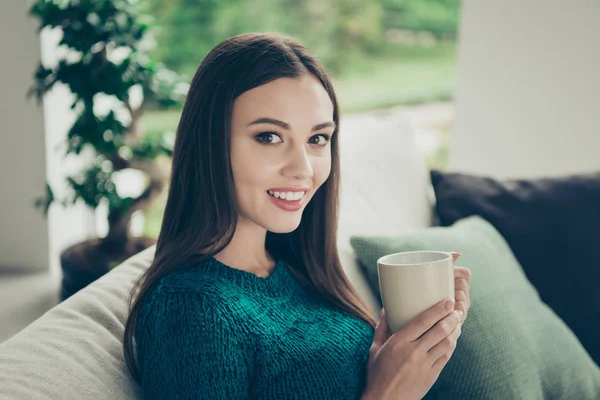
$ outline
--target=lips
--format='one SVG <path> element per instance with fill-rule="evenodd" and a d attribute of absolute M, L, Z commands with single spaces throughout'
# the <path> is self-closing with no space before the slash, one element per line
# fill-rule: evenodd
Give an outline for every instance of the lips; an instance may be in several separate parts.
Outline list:
<path fill-rule="evenodd" d="M 301 209 L 304 205 L 304 200 L 306 196 L 306 191 L 296 192 L 286 192 L 282 196 L 286 198 L 281 198 L 283 192 L 276 192 L 268 191 L 267 194 L 273 203 L 279 208 L 286 211 L 297 211 Z M 287 199 L 287 193 L 291 193 L 290 200 Z"/>

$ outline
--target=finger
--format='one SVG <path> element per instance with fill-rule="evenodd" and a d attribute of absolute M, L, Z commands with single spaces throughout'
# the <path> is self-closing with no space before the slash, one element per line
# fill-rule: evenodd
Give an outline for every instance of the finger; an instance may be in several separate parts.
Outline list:
<path fill-rule="evenodd" d="M 469 286 L 464 278 L 456 278 L 455 281 L 455 300 L 464 302 L 465 305 L 463 310 L 467 313 L 471 306 L 470 294 L 469 291 Z"/>
<path fill-rule="evenodd" d="M 455 289 L 455 300 L 458 301 L 462 301 L 466 304 L 465 305 L 469 307 L 470 305 L 470 299 L 467 291 L 460 289 Z"/>
<path fill-rule="evenodd" d="M 463 292 L 468 293 L 469 288 L 469 284 L 466 280 L 465 278 L 459 277 L 454 279 L 454 283 L 455 289 L 459 289 L 465 291 Z"/>
<path fill-rule="evenodd" d="M 467 312 L 471 305 L 470 297 L 468 293 L 468 291 L 466 291 L 459 289 L 455 289 L 455 299 L 457 302 L 460 301 L 464 302 L 465 306 L 465 312 L 466 310 Z"/>
<path fill-rule="evenodd" d="M 450 252 L 450 253 L 452 256 L 453 262 L 455 262 L 460 258 L 462 254 L 457 252 Z"/>
<path fill-rule="evenodd" d="M 454 299 L 447 299 L 438 303 L 422 313 L 409 322 L 406 327 L 396 333 L 405 340 L 410 341 L 416 340 L 428 331 L 442 319 L 452 312 L 455 303 Z"/>
<path fill-rule="evenodd" d="M 455 348 L 445 353 L 433 363 L 432 368 L 432 370 L 439 373 L 446 365 L 452 356 L 454 352 Z"/>
<path fill-rule="evenodd" d="M 471 279 L 471 271 L 467 268 L 460 266 L 455 266 L 454 269 L 454 277 L 457 278 L 463 278 L 468 282 L 466 283 L 470 283 Z"/>
<path fill-rule="evenodd" d="M 461 318 L 456 310 L 452 312 L 452 313 L 441 320 L 429 331 L 419 340 L 421 341 L 420 345 L 424 351 L 428 351 L 442 341 L 459 325 Z"/>
<path fill-rule="evenodd" d="M 459 313 L 461 323 L 466 319 L 467 313 L 468 312 L 465 303 L 462 301 L 457 301 L 455 306 L 455 310 Z"/>
<path fill-rule="evenodd" d="M 377 348 L 381 347 L 387 340 L 390 335 L 390 331 L 385 314 L 385 310 L 383 307 L 380 314 L 380 319 L 375 329 L 373 340 L 373 344 Z"/>
<path fill-rule="evenodd" d="M 451 352 L 455 349 L 457 342 L 458 338 L 461 333 L 461 326 L 459 323 L 450 334 L 443 339 L 436 345 L 429 350 L 427 354 L 431 361 L 432 365 L 441 357 L 445 354 Z"/>

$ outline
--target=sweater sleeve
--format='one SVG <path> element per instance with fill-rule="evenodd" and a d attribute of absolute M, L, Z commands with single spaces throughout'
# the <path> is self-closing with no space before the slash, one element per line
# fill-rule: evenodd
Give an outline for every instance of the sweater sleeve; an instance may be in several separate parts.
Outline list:
<path fill-rule="evenodd" d="M 159 290 L 146 307 L 141 310 L 136 337 L 136 342 L 141 374 L 141 383 L 144 399 L 245 399 L 250 397 L 250 385 L 252 369 L 252 362 L 249 356 L 247 338 L 239 334 L 239 330 L 229 314 L 217 306 L 218 302 L 200 293 L 192 292 L 179 293 Z"/>

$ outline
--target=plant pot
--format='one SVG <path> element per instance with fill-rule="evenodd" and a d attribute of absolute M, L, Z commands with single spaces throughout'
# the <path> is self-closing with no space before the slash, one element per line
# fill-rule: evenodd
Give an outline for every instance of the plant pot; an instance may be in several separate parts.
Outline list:
<path fill-rule="evenodd" d="M 109 245 L 102 239 L 96 238 L 77 243 L 66 249 L 60 254 L 60 260 L 63 274 L 61 291 L 60 295 L 61 301 L 66 299 L 75 293 L 100 277 L 125 260 L 152 245 L 156 243 L 156 239 L 145 237 L 130 237 L 123 246 L 123 244 L 116 246 Z"/>

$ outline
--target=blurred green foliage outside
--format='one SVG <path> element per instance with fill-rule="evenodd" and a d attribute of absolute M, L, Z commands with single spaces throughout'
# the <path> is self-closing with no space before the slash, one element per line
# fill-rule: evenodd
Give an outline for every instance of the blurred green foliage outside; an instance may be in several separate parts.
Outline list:
<path fill-rule="evenodd" d="M 147 11 L 154 16 L 159 27 L 154 57 L 170 68 L 191 78 L 202 59 L 217 43 L 238 33 L 276 31 L 299 40 L 324 62 L 331 74 L 343 114 L 400 106 L 452 100 L 455 76 L 456 47 L 460 9 L 460 0 L 178 0 L 145 0 Z M 166 131 L 174 132 L 179 119 L 180 111 L 157 112 L 151 111 L 144 114 L 141 123 L 146 135 L 163 135 Z M 147 213 L 145 233 L 155 237 L 159 231 L 163 202 Z M 427 163 L 433 166 L 442 166 L 446 162 L 448 149 L 445 144 Z"/>

